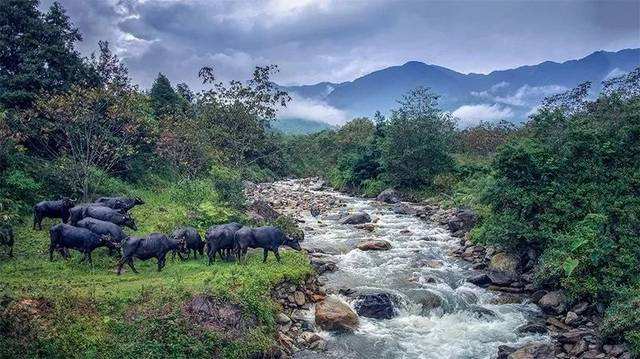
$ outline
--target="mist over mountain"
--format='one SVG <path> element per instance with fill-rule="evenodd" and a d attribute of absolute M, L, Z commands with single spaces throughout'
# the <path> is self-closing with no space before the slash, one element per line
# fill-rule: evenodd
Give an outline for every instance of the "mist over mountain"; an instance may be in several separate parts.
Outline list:
<path fill-rule="evenodd" d="M 481 121 L 493 121 L 506 120 L 516 123 L 523 122 L 544 97 L 565 91 L 584 81 L 592 81 L 594 94 L 599 91 L 601 81 L 627 72 L 640 65 L 640 49 L 626 49 L 615 52 L 598 51 L 580 59 L 560 63 L 548 61 L 539 64 L 492 72 L 488 74 L 465 74 L 440 66 L 414 61 L 376 71 L 348 82 L 338 83 L 322 82 L 317 84 L 300 86 L 282 86 L 294 97 L 295 117 L 285 111 L 280 118 L 297 118 L 315 121 L 322 121 L 335 125 L 357 116 L 371 116 L 378 110 L 386 114 L 393 108 L 404 93 L 418 86 L 428 87 L 441 96 L 440 104 L 443 109 L 451 112 L 460 119 L 459 126 L 464 127 L 476 124 Z M 323 112 L 323 108 L 330 118 L 323 118 Z M 314 106 L 304 106 L 306 101 Z"/>

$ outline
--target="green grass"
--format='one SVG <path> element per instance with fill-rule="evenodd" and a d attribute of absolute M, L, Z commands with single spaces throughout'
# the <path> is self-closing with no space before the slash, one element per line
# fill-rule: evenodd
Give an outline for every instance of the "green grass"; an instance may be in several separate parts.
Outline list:
<path fill-rule="evenodd" d="M 186 261 L 168 259 L 162 272 L 156 272 L 156 260 L 135 263 L 140 275 L 127 271 L 120 276 L 115 275 L 116 259 L 108 257 L 106 248 L 97 249 L 93 255 L 93 266 L 79 262 L 80 254 L 74 251 L 68 262 L 55 253 L 53 263 L 48 260 L 48 230 L 33 231 L 28 224 L 16 229 L 15 259 L 0 258 L 0 357 L 139 357 L 244 357 L 269 349 L 274 343 L 276 304 L 269 297 L 270 288 L 284 280 L 301 281 L 313 271 L 302 253 L 283 251 L 283 263 L 278 264 L 272 256 L 266 264 L 261 263 L 261 251 L 250 254 L 246 264 L 226 263 L 217 262 L 209 267 L 204 258 Z M 194 296 L 203 294 L 214 297 L 225 302 L 237 304 L 247 317 L 255 317 L 258 323 L 240 338 L 227 338 L 225 334 L 197 327 L 182 314 L 183 304 Z M 144 197 L 148 203 L 132 211 L 139 226 L 138 235 L 155 231 L 166 232 L 175 225 L 187 223 L 193 215 L 187 207 L 175 200 L 170 200 L 170 191 L 160 192 L 147 191 Z M 220 212 L 233 212 L 222 208 Z"/>

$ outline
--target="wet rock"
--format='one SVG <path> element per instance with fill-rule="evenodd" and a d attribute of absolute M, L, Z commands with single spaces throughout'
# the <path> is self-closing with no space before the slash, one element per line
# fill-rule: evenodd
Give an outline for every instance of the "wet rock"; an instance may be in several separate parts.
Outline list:
<path fill-rule="evenodd" d="M 590 333 L 584 330 L 580 329 L 572 329 L 563 333 L 558 337 L 558 341 L 562 343 L 569 343 L 574 344 L 576 343 L 584 337 L 590 334 Z"/>
<path fill-rule="evenodd" d="M 547 313 L 554 314 L 559 314 L 565 311 L 565 307 L 566 297 L 562 291 L 558 290 L 559 291 L 555 291 L 547 293 L 538 301 L 538 305 L 542 308 L 541 309 Z"/>
<path fill-rule="evenodd" d="M 444 264 L 441 260 L 432 259 L 428 259 L 430 260 L 418 260 L 416 263 L 416 267 L 425 267 L 432 268 L 436 269 L 441 268 L 445 265 Z"/>
<path fill-rule="evenodd" d="M 547 328 L 544 324 L 538 323 L 530 323 L 521 326 L 516 330 L 517 332 L 522 334 L 526 333 L 545 334 L 549 331 L 548 330 Z"/>
<path fill-rule="evenodd" d="M 510 276 L 502 272 L 491 272 L 486 275 L 489 279 L 491 284 L 498 286 L 506 286 L 511 284 L 513 280 L 514 279 Z"/>
<path fill-rule="evenodd" d="M 371 240 L 357 244 L 357 248 L 363 251 L 376 250 L 387 250 L 391 249 L 391 243 L 387 241 L 383 240 Z"/>
<path fill-rule="evenodd" d="M 485 319 L 494 319 L 497 317 L 497 313 L 492 310 L 483 307 L 478 305 L 473 305 L 466 309 L 468 311 L 480 318 Z"/>
<path fill-rule="evenodd" d="M 554 352 L 554 348 L 549 344 L 536 342 L 532 342 L 516 350 L 507 356 L 508 359 L 552 359 L 555 357 Z"/>
<path fill-rule="evenodd" d="M 489 285 L 491 282 L 491 280 L 487 274 L 479 274 L 467 279 L 467 281 L 478 286 L 483 287 Z"/>
<path fill-rule="evenodd" d="M 477 215 L 473 210 L 469 209 L 458 209 L 456 213 L 450 216 L 447 221 L 448 229 L 452 232 L 456 232 L 460 231 L 465 232 L 469 231 L 475 224 L 477 221 Z"/>
<path fill-rule="evenodd" d="M 515 275 L 517 271 L 518 264 L 518 260 L 515 256 L 508 254 L 504 252 L 501 252 L 494 255 L 491 259 L 489 265 L 489 269 L 493 271 L 506 273 L 510 275 Z"/>
<path fill-rule="evenodd" d="M 371 218 L 370 217 L 367 213 L 363 212 L 358 212 L 353 214 L 349 215 L 342 219 L 340 221 L 341 224 L 359 224 L 371 222 Z"/>
<path fill-rule="evenodd" d="M 392 204 L 400 202 L 400 193 L 396 190 L 392 188 L 388 188 L 380 193 L 376 198 L 377 201 L 379 201 L 387 203 Z"/>
<path fill-rule="evenodd" d="M 498 348 L 497 359 L 506 359 L 512 353 L 516 351 L 516 348 L 510 347 L 506 345 L 499 345 Z"/>
<path fill-rule="evenodd" d="M 572 348 L 569 353 L 574 356 L 578 356 L 584 352 L 588 350 L 588 345 L 585 341 L 581 340 L 582 341 L 578 341 Z"/>
<path fill-rule="evenodd" d="M 582 314 L 588 310 L 589 304 L 588 302 L 580 302 L 574 306 L 571 310 L 573 312 L 579 315 Z"/>
<path fill-rule="evenodd" d="M 354 305 L 357 313 L 361 316 L 379 319 L 389 319 L 394 317 L 398 314 L 393 302 L 392 297 L 387 293 L 371 293 L 369 294 L 362 294 L 358 296 Z"/>
<path fill-rule="evenodd" d="M 334 296 L 330 296 L 316 305 L 315 316 L 315 321 L 318 326 L 325 330 L 334 331 L 352 331 L 356 329 L 359 323 L 358 315 L 345 303 Z"/>
<path fill-rule="evenodd" d="M 437 308 L 441 307 L 443 303 L 443 299 L 437 294 L 431 291 L 427 291 L 422 299 L 418 300 L 422 307 L 422 315 L 429 315 L 430 311 Z"/>
<path fill-rule="evenodd" d="M 371 232 L 375 231 L 376 225 L 372 223 L 365 223 L 363 224 L 359 224 L 354 226 L 355 228 L 365 230 Z"/>
<path fill-rule="evenodd" d="M 418 208 L 415 207 L 409 204 L 400 202 L 401 203 L 397 203 L 392 207 L 392 211 L 397 214 L 412 215 L 416 215 L 418 212 Z"/>
<path fill-rule="evenodd" d="M 490 300 L 489 301 L 490 304 L 519 304 L 523 301 L 522 297 L 516 294 L 506 293 L 498 293 L 498 295 L 494 298 Z"/>

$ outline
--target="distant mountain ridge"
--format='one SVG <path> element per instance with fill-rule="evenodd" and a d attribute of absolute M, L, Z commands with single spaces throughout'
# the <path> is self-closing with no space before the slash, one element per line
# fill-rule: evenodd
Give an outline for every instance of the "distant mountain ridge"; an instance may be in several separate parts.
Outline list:
<path fill-rule="evenodd" d="M 584 81 L 592 81 L 595 91 L 599 91 L 600 84 L 604 79 L 628 72 L 640 65 L 640 49 L 625 49 L 616 52 L 598 51 L 580 59 L 566 61 L 561 63 L 546 61 L 536 65 L 521 66 L 513 69 L 494 71 L 486 75 L 473 73 L 465 74 L 440 66 L 414 61 L 376 71 L 351 81 L 340 83 L 322 82 L 317 84 L 300 86 L 281 86 L 296 97 L 325 103 L 346 113 L 346 117 L 371 116 L 378 110 L 385 113 L 396 106 L 398 99 L 409 90 L 419 86 L 428 87 L 441 96 L 440 104 L 443 109 L 452 112 L 471 124 L 480 120 L 505 120 L 522 123 L 530 112 L 544 97 L 567 90 Z"/>

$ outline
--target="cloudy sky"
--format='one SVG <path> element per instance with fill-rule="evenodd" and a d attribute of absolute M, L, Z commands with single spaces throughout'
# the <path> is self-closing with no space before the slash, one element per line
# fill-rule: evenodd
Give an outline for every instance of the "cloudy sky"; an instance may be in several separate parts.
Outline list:
<path fill-rule="evenodd" d="M 324 81 L 340 82 L 350 80 L 375 70 L 413 60 L 445 66 L 464 73 L 475 72 L 481 73 L 549 60 L 558 61 L 582 57 L 596 50 L 615 50 L 640 46 L 640 1 L 398 1 L 306 0 L 236 1 L 192 0 L 59 0 L 85 37 L 80 49 L 87 54 L 94 50 L 98 40 L 109 40 L 127 64 L 133 77 L 142 87 L 147 88 L 159 71 L 167 74 L 173 83 L 184 81 L 198 89 L 197 70 L 204 65 L 213 65 L 219 77 L 227 79 L 246 79 L 254 65 L 277 64 L 282 69 L 275 80 L 282 84 L 306 84 Z M 52 0 L 44 0 L 41 6 L 46 7 Z"/>

